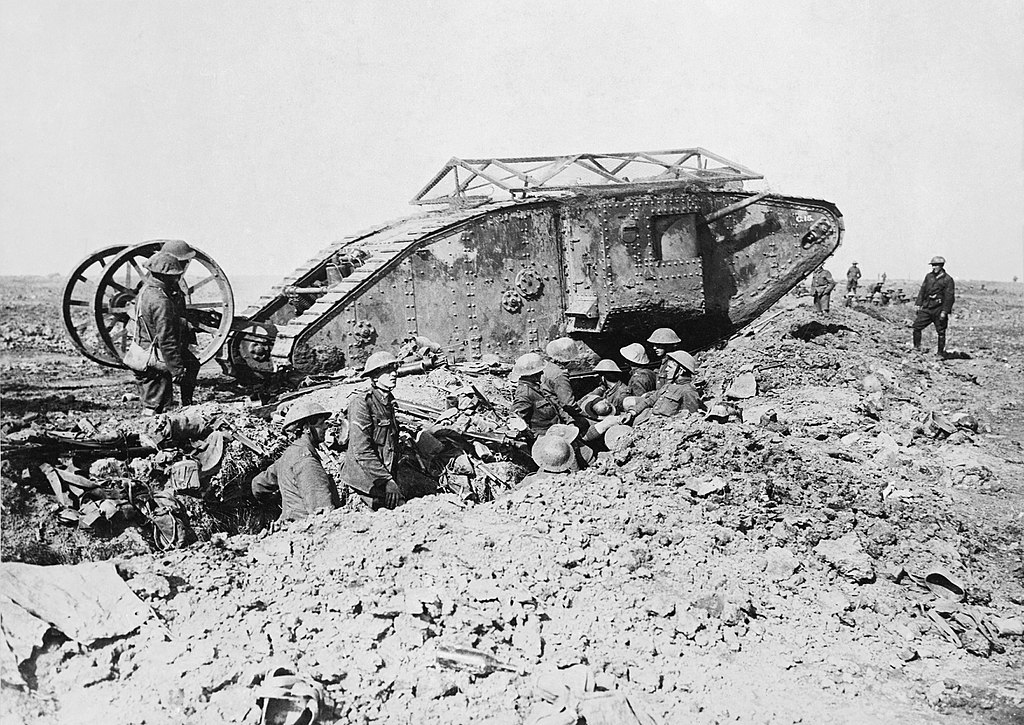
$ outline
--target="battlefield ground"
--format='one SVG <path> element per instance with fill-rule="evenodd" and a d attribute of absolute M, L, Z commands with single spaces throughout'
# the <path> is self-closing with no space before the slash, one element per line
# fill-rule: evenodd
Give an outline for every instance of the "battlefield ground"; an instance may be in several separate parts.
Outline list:
<path fill-rule="evenodd" d="M 153 614 L 149 621 L 124 635 L 83 644 L 53 629 L 5 670 L 0 715 L 2 723 L 258 723 L 250 674 L 284 661 L 325 691 L 320 723 L 486 723 L 623 722 L 599 714 L 591 688 L 624 696 L 635 723 L 1024 723 L 1024 284 L 959 282 L 946 360 L 910 352 L 911 305 L 835 307 L 829 317 L 814 314 L 806 297 L 788 297 L 744 333 L 698 356 L 703 394 L 732 407 L 727 421 L 695 416 L 642 422 L 624 444 L 583 472 L 515 488 L 479 505 L 448 495 L 423 497 L 389 513 L 342 508 L 275 530 L 209 531 L 183 550 L 154 551 L 146 533 L 127 528 L 102 534 L 61 523 L 40 465 L 49 461 L 6 455 L 31 432 L 129 428 L 139 417 L 130 375 L 89 362 L 67 342 L 59 318 L 61 277 L 0 277 L 0 421 L 3 433 L 2 561 L 65 566 L 105 559 Z M 437 653 L 444 646 L 471 647 L 515 666 L 489 675 L 439 667 Z M 234 406 L 240 391 L 210 364 L 201 374 L 198 400 L 207 409 Z M 751 371 L 758 387 L 753 397 L 729 397 L 734 378 Z M 562 677 L 573 692 L 558 699 L 542 684 Z M 403 381 L 427 387 L 441 378 Z"/>

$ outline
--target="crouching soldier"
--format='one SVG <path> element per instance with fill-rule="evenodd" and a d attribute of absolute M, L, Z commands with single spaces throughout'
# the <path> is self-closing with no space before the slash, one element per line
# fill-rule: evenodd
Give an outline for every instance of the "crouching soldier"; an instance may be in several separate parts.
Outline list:
<path fill-rule="evenodd" d="M 524 485 L 539 481 L 550 480 L 569 472 L 573 465 L 575 455 L 570 443 L 560 436 L 556 435 L 543 435 L 536 440 L 531 450 L 531 455 L 539 470 L 525 477 L 519 485 Z"/>
<path fill-rule="evenodd" d="M 628 383 L 628 387 L 631 395 L 639 396 L 656 389 L 657 385 L 657 374 L 652 368 L 652 363 L 642 343 L 632 343 L 620 349 L 619 352 L 623 359 L 630 364 L 630 371 Z"/>
<path fill-rule="evenodd" d="M 690 354 L 684 351 L 674 351 L 667 354 L 670 363 L 667 370 L 668 382 L 656 391 L 643 396 L 638 400 L 633 412 L 638 417 L 649 409 L 650 413 L 644 416 L 645 418 L 651 414 L 671 417 L 684 412 L 693 413 L 705 408 L 692 382 L 692 376 L 696 370 L 696 362 Z"/>
<path fill-rule="evenodd" d="M 553 394 L 542 386 L 541 379 L 546 363 L 538 353 L 527 353 L 517 358 L 509 379 L 518 383 L 513 397 L 512 412 L 521 418 L 535 437 L 543 436 L 555 424 L 563 421 L 565 417 L 560 404 Z"/>
<path fill-rule="evenodd" d="M 362 376 L 370 381 L 369 387 L 354 394 L 350 402 L 348 411 L 349 439 L 342 474 L 345 483 L 363 502 L 374 510 L 381 508 L 393 509 L 405 502 L 406 496 L 396 480 L 396 473 L 399 456 L 399 430 L 395 415 L 395 405 L 392 393 L 396 385 L 399 360 L 389 352 L 379 351 L 370 355 L 365 364 Z"/>
<path fill-rule="evenodd" d="M 284 430 L 295 429 L 301 432 L 298 438 L 284 451 L 279 459 L 266 470 L 253 479 L 251 486 L 254 497 L 260 502 L 268 502 L 280 495 L 281 514 L 278 521 L 290 521 L 302 519 L 321 509 L 332 509 L 338 506 L 337 492 L 333 482 L 323 467 L 316 447 L 323 441 L 330 412 L 318 404 L 306 401 L 300 401 L 292 405 L 284 418 Z"/>

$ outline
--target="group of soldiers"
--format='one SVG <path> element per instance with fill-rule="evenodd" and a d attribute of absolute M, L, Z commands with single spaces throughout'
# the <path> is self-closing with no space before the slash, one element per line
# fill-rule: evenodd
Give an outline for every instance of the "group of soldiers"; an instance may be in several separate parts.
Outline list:
<path fill-rule="evenodd" d="M 643 342 L 634 342 L 618 349 L 619 360 L 603 358 L 591 369 L 600 381 L 592 390 L 577 398 L 567 368 L 581 359 L 577 343 L 566 336 L 549 341 L 544 354 L 529 352 L 516 359 L 510 378 L 515 384 L 511 413 L 522 435 L 532 442 L 531 454 L 542 478 L 581 469 L 631 431 L 630 426 L 652 416 L 672 416 L 705 408 L 692 380 L 698 365 L 674 330 L 659 327 Z M 168 241 L 147 263 L 149 274 L 136 299 L 133 340 L 142 348 L 150 348 L 152 364 L 135 373 L 144 410 L 150 414 L 163 413 L 173 402 L 173 385 L 179 385 L 182 405 L 191 405 L 200 363 L 189 348 L 196 341 L 185 316 L 185 296 L 180 281 L 196 252 L 182 240 Z M 379 350 L 368 357 L 360 374 L 368 383 L 349 400 L 347 447 L 341 478 L 352 498 L 373 509 L 398 507 L 410 496 L 397 477 L 400 440 L 393 393 L 401 360 L 389 352 Z M 295 432 L 295 440 L 274 464 L 252 481 L 252 493 L 260 501 L 280 498 L 281 520 L 301 519 L 317 510 L 337 506 L 341 497 L 323 466 L 317 449 L 324 441 L 331 412 L 314 402 L 298 401 L 286 411 L 282 427 Z M 954 281 L 945 271 L 943 257 L 934 257 L 917 297 L 917 313 L 913 323 L 913 349 L 920 350 L 923 329 L 933 324 L 937 332 L 939 357 L 944 356 L 948 321 L 955 300 Z M 836 283 L 822 265 L 811 278 L 816 310 L 828 313 L 829 297 Z M 847 290 L 855 292 L 861 275 L 855 262 L 847 275 Z"/>
<path fill-rule="evenodd" d="M 510 377 L 516 384 L 512 405 L 512 413 L 521 419 L 528 434 L 534 438 L 532 456 L 542 475 L 562 473 L 585 467 L 603 450 L 614 447 L 614 442 L 629 431 L 628 425 L 653 415 L 668 416 L 701 410 L 704 406 L 693 384 L 697 365 L 692 355 L 681 349 L 682 339 L 670 328 L 658 328 L 645 343 L 633 342 L 618 350 L 622 365 L 609 358 L 601 359 L 591 370 L 601 380 L 593 390 L 577 399 L 570 382 L 567 366 L 580 358 L 577 343 L 569 338 L 558 338 L 548 343 L 545 349 L 546 358 L 538 353 L 526 353 L 517 359 Z"/>

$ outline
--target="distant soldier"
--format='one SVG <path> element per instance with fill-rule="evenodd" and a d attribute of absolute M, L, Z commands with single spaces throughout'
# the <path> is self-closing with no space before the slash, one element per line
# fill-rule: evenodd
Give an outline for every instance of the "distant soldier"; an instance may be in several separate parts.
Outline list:
<path fill-rule="evenodd" d="M 390 352 L 379 351 L 369 355 L 361 375 L 370 381 L 369 387 L 355 393 L 350 401 L 348 410 L 349 438 L 342 474 L 345 483 L 372 509 L 387 508 L 392 509 L 404 503 L 406 496 L 396 479 L 397 464 L 399 459 L 399 430 L 395 415 L 395 404 L 392 392 L 395 388 L 400 361 Z"/>
<path fill-rule="evenodd" d="M 859 280 L 862 275 L 857 263 L 855 260 L 851 265 L 847 272 L 847 293 L 852 293 L 856 294 L 859 284 Z"/>
<path fill-rule="evenodd" d="M 812 277 L 812 289 L 814 306 L 817 312 L 827 314 L 830 310 L 830 298 L 832 290 L 835 288 L 836 284 L 831 274 L 821 265 L 815 271 Z"/>
<path fill-rule="evenodd" d="M 290 521 L 304 518 L 319 510 L 336 508 L 339 503 L 334 483 L 323 467 L 317 448 L 324 439 L 327 421 L 332 413 L 319 404 L 308 401 L 297 401 L 287 411 L 283 425 L 284 430 L 297 429 L 302 433 L 282 454 L 276 462 L 253 479 L 251 486 L 254 497 L 263 503 L 280 496 L 281 514 L 278 521 Z"/>
<path fill-rule="evenodd" d="M 651 345 L 655 360 L 659 365 L 656 375 L 656 386 L 660 387 L 667 379 L 667 368 L 669 364 L 667 353 L 678 349 L 682 342 L 678 335 L 670 328 L 657 328 L 646 341 Z"/>
<path fill-rule="evenodd" d="M 630 364 L 630 374 L 628 382 L 628 386 L 631 395 L 639 396 L 656 389 L 657 385 L 657 377 L 655 371 L 651 369 L 651 362 L 643 343 L 632 343 L 620 349 L 619 352 L 623 359 Z"/>
<path fill-rule="evenodd" d="M 648 393 L 641 397 L 632 411 L 637 415 L 648 409 L 655 415 L 670 417 L 685 412 L 693 413 L 704 409 L 704 405 L 692 382 L 692 377 L 697 367 L 695 359 L 685 351 L 668 352 L 669 363 L 669 378 L 666 384 L 653 393 Z"/>
<path fill-rule="evenodd" d="M 191 333 L 184 315 L 184 309 L 179 282 L 184 269 L 180 261 L 168 253 L 158 252 L 145 263 L 150 273 L 141 288 L 135 301 L 136 323 L 136 341 L 143 349 L 155 345 L 159 360 L 145 370 L 135 373 L 144 410 L 151 415 L 163 412 L 173 403 L 173 384 L 178 384 L 182 406 L 192 405 L 200 363 L 188 347 Z"/>
<path fill-rule="evenodd" d="M 538 437 L 542 436 L 555 424 L 566 420 L 560 404 L 553 394 L 542 386 L 541 379 L 545 366 L 545 361 L 539 354 L 530 352 L 520 356 L 515 362 L 510 378 L 518 383 L 513 397 L 512 412 L 523 419 L 532 433 Z"/>
<path fill-rule="evenodd" d="M 927 274 L 921 286 L 916 301 L 917 312 L 913 325 L 913 346 L 915 351 L 920 349 L 923 329 L 934 323 L 937 334 L 937 356 L 941 358 L 945 357 L 946 331 L 948 322 L 955 300 L 955 286 L 953 278 L 944 271 L 945 259 L 939 255 L 931 258 L 932 271 Z"/>

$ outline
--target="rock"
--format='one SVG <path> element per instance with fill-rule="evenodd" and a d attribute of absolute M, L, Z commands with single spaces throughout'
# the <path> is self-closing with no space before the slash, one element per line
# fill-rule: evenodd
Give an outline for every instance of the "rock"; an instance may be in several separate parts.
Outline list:
<path fill-rule="evenodd" d="M 757 382 L 755 376 L 752 372 L 745 372 L 735 378 L 725 392 L 725 397 L 733 399 L 748 399 L 756 396 L 758 392 L 757 387 Z"/>
<path fill-rule="evenodd" d="M 878 375 L 870 374 L 861 379 L 862 386 L 867 393 L 874 393 L 881 392 L 883 389 L 883 385 L 881 380 Z"/>
<path fill-rule="evenodd" d="M 857 535 L 851 532 L 838 539 L 823 540 L 814 548 L 814 552 L 834 567 L 839 573 L 857 583 L 865 583 L 875 580 L 874 562 L 864 550 Z"/>
<path fill-rule="evenodd" d="M 1000 636 L 1024 636 L 1024 620 L 1020 617 L 994 617 L 991 621 L 996 628 Z"/>
<path fill-rule="evenodd" d="M 766 574 L 772 581 L 779 581 L 787 579 L 795 573 L 800 566 L 800 562 L 794 554 L 786 548 L 780 547 L 770 547 L 765 553 L 767 559 Z"/>
<path fill-rule="evenodd" d="M 426 699 L 437 699 L 458 693 L 458 687 L 449 676 L 436 670 L 428 669 L 421 674 L 416 681 L 415 688 L 415 694 L 417 698 Z"/>
<path fill-rule="evenodd" d="M 639 667 L 630 667 L 628 671 L 628 677 L 629 681 L 635 684 L 643 690 L 647 692 L 653 692 L 661 688 L 662 680 L 662 675 L 655 670 L 649 668 Z"/>

